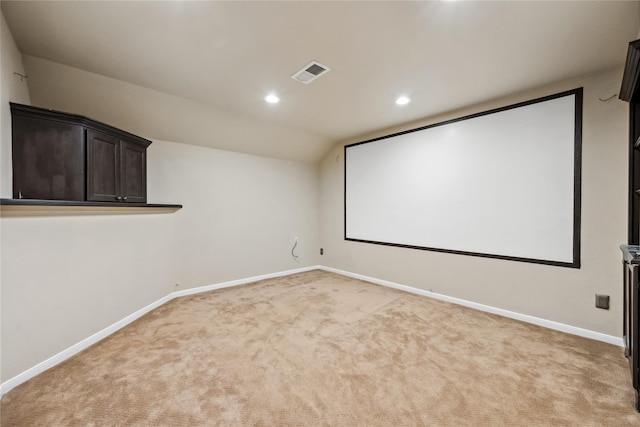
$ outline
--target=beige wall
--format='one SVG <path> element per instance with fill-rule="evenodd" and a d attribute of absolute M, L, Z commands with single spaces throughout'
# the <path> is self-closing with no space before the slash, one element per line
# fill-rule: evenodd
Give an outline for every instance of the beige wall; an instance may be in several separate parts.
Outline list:
<path fill-rule="evenodd" d="M 175 212 L 125 214 L 106 212 L 26 215 L 4 212 L 0 223 L 2 228 L 1 287 L 1 380 L 5 381 L 175 290 L 183 289 L 318 264 L 318 229 L 319 175 L 318 166 L 171 142 L 155 140 L 148 150 L 148 198 L 150 203 L 181 203 L 185 208 Z M 69 105 L 70 100 L 82 98 L 82 103 L 115 103 L 117 96 L 132 85 L 71 68 L 75 80 L 58 70 L 55 80 L 46 81 L 46 76 L 36 73 L 34 79 L 44 79 L 31 88 L 33 102 L 42 105 L 40 88 L 57 84 L 60 98 L 50 98 L 46 107 L 81 112 L 82 105 Z M 153 110 L 154 100 L 164 95 L 135 87 L 137 105 Z M 296 235 L 301 240 L 297 249 L 298 261 L 292 258 L 290 252 Z M 10 146 L 10 134 L 3 133 L 2 146 Z M 11 172 L 2 169 L 3 178 Z"/>
<path fill-rule="evenodd" d="M 203 285 L 317 264 L 319 233 L 319 175 L 317 166 L 188 145 L 156 141 L 149 148 L 149 192 L 154 202 L 181 203 L 185 207 L 173 215 L 175 223 L 175 250 L 172 256 L 181 288 Z M 299 257 L 298 262 L 290 255 L 295 236 L 300 240 L 295 252 Z"/>
<path fill-rule="evenodd" d="M 585 91 L 583 162 L 582 269 L 578 270 L 347 242 L 343 241 L 343 143 L 335 147 L 326 157 L 319 170 L 317 166 L 158 140 L 152 129 L 180 116 L 184 121 L 162 132 L 185 129 L 185 133 L 173 135 L 176 141 L 203 144 L 183 135 L 202 134 L 201 138 L 220 138 L 219 146 L 233 148 L 233 133 L 242 134 L 244 123 L 211 109 L 205 113 L 188 101 L 37 58 L 25 57 L 33 103 L 40 106 L 85 114 L 155 140 L 149 149 L 149 202 L 184 203 L 184 209 L 174 213 L 109 213 L 21 216 L 3 214 L 0 222 L 2 255 L 0 261 L 1 381 L 8 379 L 174 290 L 176 283 L 182 289 L 317 264 L 321 264 L 617 336 L 621 335 L 620 261 L 617 246 L 626 239 L 627 105 L 616 100 L 605 103 L 597 101 L 618 91 L 621 74 L 619 70 L 557 84 L 421 122 L 430 123 L 584 85 Z M 7 100 L 30 103 L 28 87 L 12 71 L 23 71 L 22 59 L 2 19 L 2 128 L 0 141 L 2 197 L 10 197 L 10 117 Z M 612 295 L 611 311 L 594 309 L 595 292 Z M 300 237 L 299 262 L 292 260 L 290 251 L 294 236 Z M 325 257 L 316 255 L 319 246 L 325 247 Z M 221 132 L 209 131 L 220 124 Z M 276 130 L 268 137 L 278 140 Z"/>
<path fill-rule="evenodd" d="M 175 213 L 107 214 L 48 216 L 3 216 L 2 221 L 1 297 L 2 332 L 2 381 L 8 379 L 175 290 L 176 283 L 182 289 L 292 269 L 317 264 L 318 233 L 317 224 L 318 177 L 316 168 L 308 165 L 155 140 L 150 147 L 148 164 L 149 194 L 151 201 L 181 203 L 185 207 Z M 298 263 L 289 255 L 295 235 L 300 238 Z"/>
<path fill-rule="evenodd" d="M 1 75 L 0 98 L 0 197 L 12 197 L 11 168 L 11 116 L 9 102 L 29 104 L 30 100 L 28 85 L 28 79 L 22 79 L 13 72 L 26 75 L 21 56 L 5 20 L 4 15 L 0 14 L 1 19 L 0 26 L 0 71 Z"/>
<path fill-rule="evenodd" d="M 597 98 L 606 98 L 618 92 L 623 70 L 616 70 L 553 85 L 429 119 L 407 126 L 373 134 L 337 145 L 321 163 L 321 245 L 326 251 L 321 263 L 328 266 L 475 302 L 619 337 L 622 333 L 621 256 L 617 246 L 626 240 L 627 184 L 628 105 L 616 99 L 602 103 Z M 343 203 L 344 179 L 343 146 L 348 143 L 465 115 L 574 88 L 584 86 L 582 201 L 582 269 L 573 269 L 384 246 L 344 241 L 344 214 Z M 605 311 L 594 307 L 595 293 L 611 295 L 611 310 Z"/>
<path fill-rule="evenodd" d="M 9 102 L 12 101 L 29 104 L 30 100 L 27 81 L 12 73 L 16 72 L 25 75 L 22 58 L 2 13 L 0 13 L 0 197 L 11 197 L 12 193 L 11 168 L 11 117 Z M 3 247 L 1 243 L 3 232 L 2 222 L 0 220 L 0 260 L 3 253 Z M 0 335 L 0 379 L 2 370 L 1 366 L 3 343 Z M 1 312 L 2 292 L 0 292 L 0 314 Z M 0 315 L 0 333 L 1 333 L 2 320 Z M 0 274 L 0 288 L 1 290 L 2 279 Z"/>

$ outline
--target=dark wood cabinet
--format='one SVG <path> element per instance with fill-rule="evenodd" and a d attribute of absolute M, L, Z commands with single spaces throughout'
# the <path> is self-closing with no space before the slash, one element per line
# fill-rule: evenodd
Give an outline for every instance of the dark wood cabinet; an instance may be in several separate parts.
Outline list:
<path fill-rule="evenodd" d="M 120 194 L 120 140 L 115 137 L 97 132 L 91 131 L 87 131 L 87 200 L 98 201 L 112 201 L 119 200 Z"/>
<path fill-rule="evenodd" d="M 146 203 L 146 147 L 123 140 L 121 143 L 121 186 L 123 199 L 128 202 Z"/>
<path fill-rule="evenodd" d="M 13 162 L 13 198 L 77 200 L 85 200 L 85 154 L 84 131 L 81 125 L 21 115 L 14 115 L 12 120 L 13 142 L 12 158 Z"/>
<path fill-rule="evenodd" d="M 635 389 L 635 406 L 636 410 L 640 410 L 640 356 L 638 346 L 640 343 L 640 326 L 638 316 L 638 308 L 640 288 L 640 246 L 632 245 L 622 245 L 621 249 L 623 253 L 623 338 L 625 350 L 625 355 L 628 359 L 630 368 L 633 388 Z"/>
<path fill-rule="evenodd" d="M 119 201 L 133 203 L 146 203 L 146 147 L 103 133 L 89 130 L 87 134 L 87 200 L 94 201 Z"/>
<path fill-rule="evenodd" d="M 629 195 L 628 238 L 627 245 L 621 246 L 624 258 L 623 306 L 624 310 L 623 319 L 623 337 L 625 348 L 625 354 L 629 361 L 633 387 L 635 391 L 635 404 L 636 410 L 640 411 L 640 325 L 639 320 L 640 280 L 640 116 L 640 39 L 629 43 L 619 99 L 629 102 L 629 182 L 628 187 Z"/>
<path fill-rule="evenodd" d="M 135 203 L 146 203 L 146 151 L 151 141 L 83 116 L 11 103 L 12 125 L 13 199 L 31 199 Z"/>

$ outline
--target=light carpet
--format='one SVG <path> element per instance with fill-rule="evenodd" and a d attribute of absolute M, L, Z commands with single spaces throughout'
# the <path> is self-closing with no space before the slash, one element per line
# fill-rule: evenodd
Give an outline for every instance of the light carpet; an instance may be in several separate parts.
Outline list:
<path fill-rule="evenodd" d="M 322 271 L 313 271 L 176 299 L 160 307 L 88 349 L 10 391 L 1 401 L 1 426 L 468 426 L 640 426 L 640 415 L 634 411 L 628 365 L 622 348 Z"/>

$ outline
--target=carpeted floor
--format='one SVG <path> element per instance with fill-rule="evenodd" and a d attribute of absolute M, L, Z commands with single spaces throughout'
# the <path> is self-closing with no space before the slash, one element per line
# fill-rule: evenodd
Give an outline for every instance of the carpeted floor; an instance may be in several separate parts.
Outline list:
<path fill-rule="evenodd" d="M 10 391 L 2 400 L 1 426 L 442 426 L 640 426 L 640 415 L 633 410 L 633 396 L 627 362 L 621 348 L 321 271 L 304 273 L 177 299 L 159 308 L 87 350 Z"/>

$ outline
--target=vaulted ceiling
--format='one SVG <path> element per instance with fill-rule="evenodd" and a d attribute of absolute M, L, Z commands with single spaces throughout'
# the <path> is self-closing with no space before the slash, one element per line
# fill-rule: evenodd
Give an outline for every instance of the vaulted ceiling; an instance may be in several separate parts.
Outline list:
<path fill-rule="evenodd" d="M 201 106 L 258 123 L 268 123 L 269 133 L 293 129 L 299 137 L 287 141 L 299 152 L 306 135 L 323 146 L 309 151 L 309 156 L 290 155 L 298 160 L 317 161 L 337 141 L 576 76 L 623 65 L 628 42 L 637 38 L 640 27 L 640 3 L 607 1 L 571 2 L 355 1 L 246 2 L 242 1 L 42 2 L 2 0 L 2 10 L 20 52 L 193 101 Z M 314 59 L 332 69 L 308 86 L 295 81 L 290 76 Z M 282 101 L 273 105 L 263 101 L 266 94 L 276 92 Z M 400 94 L 411 97 L 409 105 L 397 106 L 394 101 Z M 238 151 L 253 151 L 240 137 L 235 143 Z M 281 147 L 273 157 L 289 157 Z M 257 135 L 246 135 L 247 143 Z"/>

